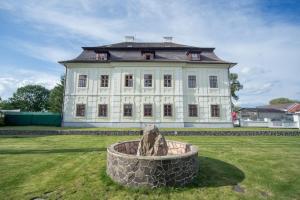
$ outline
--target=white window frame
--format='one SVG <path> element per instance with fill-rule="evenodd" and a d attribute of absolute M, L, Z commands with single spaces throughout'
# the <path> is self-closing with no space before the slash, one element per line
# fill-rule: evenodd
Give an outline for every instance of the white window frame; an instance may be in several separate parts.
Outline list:
<path fill-rule="evenodd" d="M 128 88 L 132 88 L 134 85 L 134 81 L 133 74 L 125 74 L 124 77 L 124 87 Z M 128 86 L 126 86 L 126 80 L 127 82 L 126 78 L 127 76 L 131 76 L 131 83 L 130 87 L 128 83 Z M 128 82 L 129 83 L 129 79 Z"/>
<path fill-rule="evenodd" d="M 218 77 L 217 75 L 210 75 L 209 78 L 209 88 L 212 89 L 218 89 L 219 88 L 219 84 Z M 213 78 L 216 77 L 216 87 L 212 87 L 211 82 L 211 78 Z"/>
<path fill-rule="evenodd" d="M 87 88 L 88 82 L 88 75 L 84 74 L 79 74 L 78 77 L 78 85 L 77 83 L 78 88 Z M 85 76 L 84 82 L 85 81 L 84 83 L 86 84 L 84 86 L 80 86 L 82 85 L 80 84 L 82 79 L 80 79 L 81 76 Z"/>

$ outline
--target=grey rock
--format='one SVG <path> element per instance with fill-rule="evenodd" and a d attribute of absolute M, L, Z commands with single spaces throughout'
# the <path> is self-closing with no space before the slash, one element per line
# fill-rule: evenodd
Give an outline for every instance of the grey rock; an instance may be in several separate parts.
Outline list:
<path fill-rule="evenodd" d="M 143 136 L 140 142 L 138 147 L 137 154 L 139 156 L 163 156 L 168 154 L 168 148 L 167 143 L 163 135 L 160 134 L 158 129 L 155 125 L 151 124 L 150 124 L 145 127 L 143 132 Z"/>

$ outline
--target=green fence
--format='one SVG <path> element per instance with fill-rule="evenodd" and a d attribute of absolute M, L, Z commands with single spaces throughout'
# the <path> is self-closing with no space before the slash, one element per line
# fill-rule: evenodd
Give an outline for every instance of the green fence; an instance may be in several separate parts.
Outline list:
<path fill-rule="evenodd" d="M 36 125 L 55 126 L 60 126 L 61 124 L 61 114 L 57 113 L 43 112 L 6 112 L 5 115 L 4 122 L 5 120 L 5 125 Z"/>

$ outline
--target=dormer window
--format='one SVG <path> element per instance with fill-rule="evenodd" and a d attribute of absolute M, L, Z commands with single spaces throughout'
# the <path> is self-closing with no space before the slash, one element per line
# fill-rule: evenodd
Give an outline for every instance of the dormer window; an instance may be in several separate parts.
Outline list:
<path fill-rule="evenodd" d="M 155 55 L 155 52 L 153 51 L 142 51 L 141 53 L 144 59 L 146 60 L 150 60 L 154 59 Z"/>
<path fill-rule="evenodd" d="M 200 60 L 200 53 L 191 53 L 191 59 L 194 60 Z"/>
<path fill-rule="evenodd" d="M 96 53 L 96 60 L 107 60 L 108 56 L 107 53 Z"/>
<path fill-rule="evenodd" d="M 96 60 L 103 61 L 109 60 L 110 55 L 108 51 L 99 50 L 95 50 L 96 56 Z"/>
<path fill-rule="evenodd" d="M 201 53 L 201 52 L 197 50 L 195 51 L 189 51 L 187 54 L 187 55 L 189 59 L 190 60 L 194 61 L 198 61 L 201 60 L 201 55 L 200 57 Z"/>

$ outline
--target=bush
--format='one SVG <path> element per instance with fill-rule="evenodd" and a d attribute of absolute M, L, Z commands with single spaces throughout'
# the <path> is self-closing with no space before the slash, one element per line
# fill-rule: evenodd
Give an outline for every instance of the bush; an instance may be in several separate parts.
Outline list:
<path fill-rule="evenodd" d="M 4 117 L 2 116 L 0 116 L 0 126 L 4 126 L 5 125 L 4 121 Z"/>

